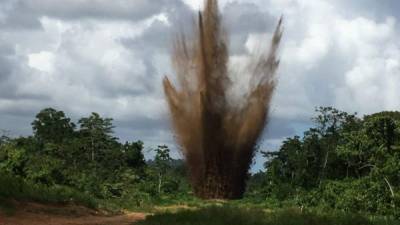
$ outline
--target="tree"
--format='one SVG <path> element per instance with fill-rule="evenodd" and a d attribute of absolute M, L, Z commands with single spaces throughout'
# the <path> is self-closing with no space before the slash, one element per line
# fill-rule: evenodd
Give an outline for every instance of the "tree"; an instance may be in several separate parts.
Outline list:
<path fill-rule="evenodd" d="M 170 162 L 171 164 L 172 159 L 170 156 L 170 149 L 165 145 L 161 145 L 163 146 L 157 146 L 159 147 L 155 150 L 156 154 L 154 159 L 155 167 L 157 171 L 158 179 L 158 193 L 160 194 L 162 190 L 164 179 L 167 173 L 167 171 L 170 167 Z"/>
<path fill-rule="evenodd" d="M 135 142 L 131 142 L 133 143 L 126 142 L 123 146 L 123 151 L 125 155 L 125 161 L 128 167 L 136 169 L 140 169 L 144 167 L 145 163 L 145 159 L 142 151 L 143 149 L 143 143 L 142 141 L 139 141 Z"/>
<path fill-rule="evenodd" d="M 61 143 L 63 140 L 72 136 L 75 128 L 75 123 L 70 122 L 70 118 L 66 117 L 63 111 L 58 111 L 52 108 L 47 108 L 42 110 L 36 115 L 36 119 L 32 122 L 32 126 L 35 137 L 39 139 L 42 143 L 43 142 Z"/>
<path fill-rule="evenodd" d="M 5 130 L 1 130 L 0 128 L 0 147 L 5 144 L 7 144 L 10 140 L 10 138 L 8 136 L 8 132 Z"/>
<path fill-rule="evenodd" d="M 320 135 L 321 148 L 320 148 L 323 152 L 323 157 L 319 175 L 319 182 L 321 182 L 330 172 L 335 175 L 335 171 L 326 171 L 329 167 L 328 164 L 335 164 L 337 159 L 335 158 L 337 145 L 340 138 L 340 134 L 342 129 L 347 129 L 357 123 L 356 114 L 348 114 L 347 112 L 341 111 L 332 107 L 320 107 L 316 109 L 316 113 L 320 113 L 312 120 L 316 123 L 316 128 L 313 130 Z"/>
<path fill-rule="evenodd" d="M 345 131 L 353 131 L 359 129 L 360 120 L 354 114 L 350 114 L 330 107 L 320 107 L 316 109 L 317 116 L 313 118 L 315 126 L 306 131 L 302 139 L 296 135 L 294 138 L 289 138 L 284 141 L 278 152 L 263 153 L 267 160 L 265 166 L 267 170 L 268 179 L 273 183 L 278 184 L 290 184 L 293 188 L 300 187 L 308 190 L 320 185 L 323 180 L 327 178 L 337 179 L 342 178 L 346 167 L 343 158 L 338 157 L 337 146 L 342 142 Z"/>
<path fill-rule="evenodd" d="M 10 142 L 10 143 L 5 144 L 0 147 L 0 171 L 3 171 L 10 172 L 17 175 L 25 175 L 25 168 L 29 159 L 29 155 L 25 149 L 20 147 L 14 142 Z"/>
<path fill-rule="evenodd" d="M 93 163 L 95 161 L 96 155 L 108 149 L 109 145 L 115 144 L 116 138 L 112 137 L 114 125 L 113 127 L 111 118 L 103 118 L 97 113 L 93 112 L 90 117 L 80 119 L 78 123 L 80 124 L 80 135 L 83 139 L 85 151 L 86 149 L 90 155 L 90 159 Z"/>

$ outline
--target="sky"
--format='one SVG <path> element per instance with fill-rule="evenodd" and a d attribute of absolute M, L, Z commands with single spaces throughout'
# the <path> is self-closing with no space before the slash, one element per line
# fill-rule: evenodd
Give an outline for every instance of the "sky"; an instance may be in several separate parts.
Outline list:
<path fill-rule="evenodd" d="M 197 11 L 202 9 L 203 0 L 3 0 L 0 3 L 0 129 L 13 136 L 32 134 L 30 123 L 41 109 L 51 107 L 64 111 L 74 122 L 97 111 L 101 116 L 114 118 L 115 134 L 122 141 L 144 140 L 146 156 L 151 157 L 151 149 L 163 143 L 172 147 L 174 157 L 180 157 L 170 127 L 167 108 L 161 84 L 164 75 L 175 78 L 170 64 L 171 41 L 179 30 L 189 30 L 195 19 Z M 400 1 L 392 0 L 220 0 L 220 8 L 230 39 L 231 66 L 232 70 L 255 50 L 268 49 L 271 35 L 280 16 L 284 16 L 284 34 L 279 54 L 282 61 L 277 76 L 278 85 L 271 104 L 270 122 L 261 139 L 261 150 L 277 150 L 283 139 L 295 135 L 299 135 L 312 125 L 311 119 L 317 106 L 332 106 L 348 112 L 357 112 L 361 115 L 387 110 L 400 110 Z M 262 168 L 263 159 L 257 154 L 252 171 L 256 171 Z"/>

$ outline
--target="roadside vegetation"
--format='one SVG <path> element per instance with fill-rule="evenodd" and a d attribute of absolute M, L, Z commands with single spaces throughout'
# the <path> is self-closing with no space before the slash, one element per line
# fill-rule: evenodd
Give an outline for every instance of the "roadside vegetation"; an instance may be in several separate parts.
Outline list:
<path fill-rule="evenodd" d="M 340 212 L 325 213 L 310 211 L 301 211 L 298 209 L 291 209 L 267 211 L 255 208 L 248 208 L 225 205 L 226 206 L 216 206 L 203 208 L 196 210 L 183 210 L 176 212 L 161 213 L 150 216 L 148 216 L 146 220 L 135 223 L 138 225 L 202 225 L 223 225 L 227 224 L 234 225 L 384 225 L 388 224 L 395 225 L 400 224 L 400 222 L 385 218 L 380 218 L 368 217 L 358 214 L 351 214 Z"/>
<path fill-rule="evenodd" d="M 297 220 L 296 224 L 399 224 L 394 221 L 400 217 L 400 112 L 383 112 L 361 117 L 328 107 L 322 107 L 317 109 L 313 127 L 306 131 L 304 135 L 287 138 L 278 151 L 273 152 L 261 149 L 266 160 L 265 170 L 250 176 L 245 198 L 237 201 L 223 202 L 202 201 L 194 197 L 186 177 L 186 169 L 182 160 L 171 159 L 169 146 L 160 146 L 152 150 L 155 157 L 150 160 L 145 160 L 143 142 L 139 141 L 121 143 L 113 134 L 114 125 L 111 118 L 104 118 L 95 113 L 80 119 L 75 123 L 62 112 L 51 108 L 44 109 L 37 114 L 32 123 L 33 135 L 25 137 L 9 137 L 0 133 L 0 209 L 12 209 L 12 201 L 31 201 L 45 203 L 76 204 L 117 212 L 123 209 L 160 213 L 148 218 L 143 224 L 157 224 L 161 220 L 167 225 L 166 221 L 180 220 L 175 224 L 197 224 L 193 222 L 184 223 L 185 219 L 208 217 L 213 218 L 209 224 L 222 224 L 218 217 L 224 218 L 225 224 L 241 224 L 239 217 L 247 218 L 247 224 L 291 224 L 290 220 Z M 174 205 L 189 209 L 185 211 L 178 210 L 177 214 L 168 213 L 168 206 Z"/>

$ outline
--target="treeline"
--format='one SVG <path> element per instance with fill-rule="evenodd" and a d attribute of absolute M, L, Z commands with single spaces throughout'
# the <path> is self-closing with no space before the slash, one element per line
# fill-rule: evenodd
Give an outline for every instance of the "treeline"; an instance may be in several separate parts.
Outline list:
<path fill-rule="evenodd" d="M 400 215 L 400 112 L 383 112 L 365 116 L 361 119 L 355 114 L 349 114 L 330 107 L 321 107 L 316 110 L 318 114 L 313 119 L 315 126 L 306 131 L 302 137 L 297 136 L 285 139 L 278 152 L 263 152 L 264 156 L 268 159 L 265 165 L 266 172 L 255 175 L 249 195 L 258 198 L 262 195 L 264 199 L 275 199 L 281 202 L 289 202 L 305 207 L 309 206 L 331 209 L 336 209 L 345 211 L 368 212 L 386 215 Z"/>
<path fill-rule="evenodd" d="M 104 202 L 115 202 L 119 206 L 129 208 L 164 202 L 184 202 L 194 200 L 186 176 L 186 170 L 182 160 L 171 160 L 169 147 L 163 146 L 153 149 L 155 156 L 152 160 L 146 161 L 143 154 L 143 145 L 142 141 L 121 143 L 113 134 L 112 118 L 104 118 L 95 113 L 74 123 L 63 112 L 48 108 L 39 112 L 32 123 L 33 135 L 28 137 L 9 138 L 3 135 L 0 139 L 0 204 L 2 198 L 17 198 L 50 201 L 65 201 L 87 202 L 91 205 L 95 204 L 90 199 L 98 199 Z M 361 117 L 329 107 L 322 107 L 317 109 L 313 127 L 306 131 L 302 137 L 298 136 L 287 138 L 277 152 L 266 151 L 262 152 L 266 158 L 265 171 L 250 176 L 244 201 L 253 204 L 261 204 L 267 207 L 279 207 L 292 206 L 368 213 L 400 217 L 400 112 L 383 112 Z"/>
<path fill-rule="evenodd" d="M 99 199 L 113 200 L 119 200 L 127 205 L 140 206 L 153 199 L 162 195 L 177 195 L 188 191 L 182 161 L 174 160 L 169 156 L 170 151 L 167 146 L 160 146 L 155 150 L 155 158 L 147 163 L 143 154 L 143 141 L 119 143 L 118 138 L 113 136 L 113 126 L 111 118 L 104 118 L 94 112 L 88 117 L 82 118 L 75 124 L 62 112 L 48 107 L 39 112 L 32 124 L 33 136 L 16 138 L 12 139 L 3 135 L 0 139 L 0 176 L 7 176 L 22 180 L 29 184 L 38 184 L 42 187 L 68 187 Z M 5 190 L 7 186 L 14 188 L 10 184 L 1 183 L 3 192 L 12 190 Z"/>

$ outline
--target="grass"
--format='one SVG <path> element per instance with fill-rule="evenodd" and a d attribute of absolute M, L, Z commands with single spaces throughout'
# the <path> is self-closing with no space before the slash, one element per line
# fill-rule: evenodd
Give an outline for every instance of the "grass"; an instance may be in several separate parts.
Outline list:
<path fill-rule="evenodd" d="M 154 215 L 149 216 L 143 221 L 136 223 L 138 225 L 228 225 L 226 224 L 233 225 L 400 225 L 400 222 L 383 218 L 379 219 L 368 218 L 361 215 L 340 213 L 327 213 L 323 214 L 314 212 L 302 212 L 297 209 L 287 209 L 267 212 L 264 210 L 253 208 L 245 208 L 225 205 L 223 206 L 216 206 L 206 207 L 195 210 L 182 210 L 174 213 L 170 212 L 159 213 Z"/>
<path fill-rule="evenodd" d="M 0 173 L 0 200 L 2 200 L 0 206 L 3 209 L 12 208 L 11 204 L 7 203 L 6 199 L 11 199 L 19 201 L 31 201 L 43 203 L 74 203 L 82 205 L 91 208 L 96 208 L 97 204 L 96 200 L 91 196 L 68 187 L 58 185 L 54 186 L 48 186 L 41 184 L 36 184 L 25 181 L 23 179 L 4 173 Z"/>
<path fill-rule="evenodd" d="M 141 211 L 154 213 L 145 220 L 136 224 L 141 225 L 223 225 L 227 224 L 232 225 L 400 225 L 400 221 L 396 221 L 385 217 L 375 217 L 356 214 L 347 214 L 340 212 L 325 212 L 321 210 L 309 209 L 302 212 L 298 209 L 279 209 L 271 203 L 266 202 L 256 203 L 247 200 L 233 201 L 204 201 L 193 197 L 183 196 L 166 196 L 155 199 L 148 199 L 138 202 L 142 196 L 134 196 L 117 200 L 100 200 L 96 199 L 91 196 L 68 187 L 62 186 L 48 186 L 41 184 L 35 184 L 17 177 L 4 173 L 0 173 L 0 210 L 8 214 L 12 214 L 16 207 L 13 204 L 13 200 L 20 201 L 28 201 L 44 203 L 72 203 L 85 206 L 91 208 L 100 208 L 112 212 L 118 212 L 122 209 L 131 209 L 134 211 Z"/>

